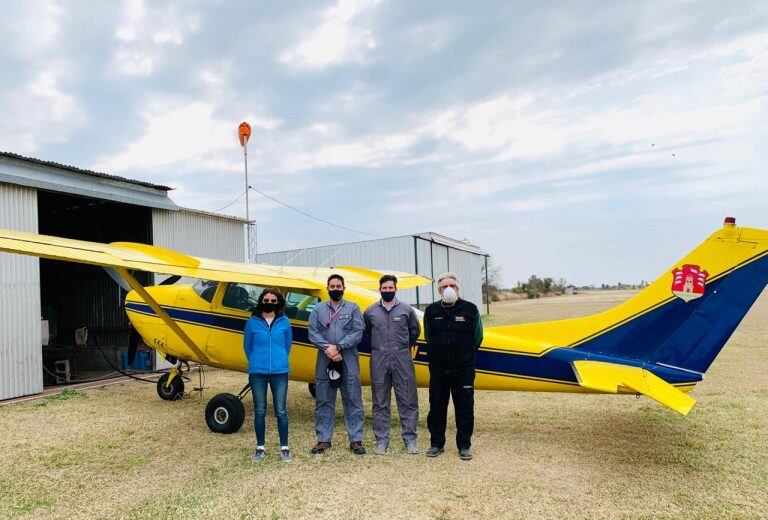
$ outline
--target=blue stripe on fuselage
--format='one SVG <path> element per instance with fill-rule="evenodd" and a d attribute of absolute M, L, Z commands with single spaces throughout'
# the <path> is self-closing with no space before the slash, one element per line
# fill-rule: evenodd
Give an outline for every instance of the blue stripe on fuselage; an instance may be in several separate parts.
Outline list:
<path fill-rule="evenodd" d="M 649 366 L 630 360 L 620 360 L 570 348 L 555 348 L 543 356 L 535 357 L 507 352 L 482 350 L 477 351 L 476 366 L 477 371 L 506 376 L 548 381 L 578 386 L 578 381 L 570 362 L 579 359 L 590 359 L 645 367 L 672 384 L 697 381 L 701 379 L 690 374 L 653 365 Z M 162 306 L 172 319 L 185 323 L 214 328 L 240 334 L 244 332 L 246 318 L 168 306 Z M 294 341 L 298 343 L 310 344 L 307 327 L 292 323 Z M 125 302 L 126 309 L 132 311 L 152 316 L 156 315 L 149 305 L 135 302 Z M 420 340 L 415 362 L 425 364 L 429 362 L 425 343 Z M 359 353 L 370 354 L 371 346 L 364 338 L 358 346 Z"/>

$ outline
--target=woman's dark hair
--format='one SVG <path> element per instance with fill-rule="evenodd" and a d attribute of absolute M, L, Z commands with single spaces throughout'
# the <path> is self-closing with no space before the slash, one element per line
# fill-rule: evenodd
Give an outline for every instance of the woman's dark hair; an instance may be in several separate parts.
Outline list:
<path fill-rule="evenodd" d="M 286 304 L 285 299 L 281 292 L 275 288 L 265 288 L 258 297 L 257 304 L 252 310 L 252 313 L 256 315 L 261 315 L 263 311 L 262 305 L 265 295 L 270 294 L 274 295 L 278 301 L 275 311 L 275 313 L 279 315 L 284 313 L 285 305 Z"/>

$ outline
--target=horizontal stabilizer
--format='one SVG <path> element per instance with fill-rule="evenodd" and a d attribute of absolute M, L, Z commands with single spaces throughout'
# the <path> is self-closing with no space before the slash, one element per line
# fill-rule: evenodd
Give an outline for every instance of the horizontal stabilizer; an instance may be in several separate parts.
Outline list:
<path fill-rule="evenodd" d="M 573 364 L 580 385 L 591 390 L 608 393 L 619 393 L 622 387 L 647 396 L 683 415 L 687 415 L 696 401 L 685 393 L 643 368 L 612 363 L 584 360 L 576 360 Z"/>

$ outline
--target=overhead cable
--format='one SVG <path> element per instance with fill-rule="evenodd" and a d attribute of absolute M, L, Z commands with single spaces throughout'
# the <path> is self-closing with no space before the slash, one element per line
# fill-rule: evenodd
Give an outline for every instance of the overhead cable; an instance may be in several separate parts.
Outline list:
<path fill-rule="evenodd" d="M 229 203 L 221 208 L 214 210 L 214 214 L 215 213 L 219 212 L 229 207 L 239 200 L 244 196 L 246 192 L 244 192 L 239 195 L 233 200 Z"/>
<path fill-rule="evenodd" d="M 319 217 L 315 216 L 304 211 L 289 204 L 279 200 L 274 197 L 251 186 L 249 186 L 250 189 L 271 200 L 281 205 L 307 217 L 334 227 L 351 232 L 363 235 L 379 238 L 387 238 L 384 236 L 361 231 L 339 225 Z"/>

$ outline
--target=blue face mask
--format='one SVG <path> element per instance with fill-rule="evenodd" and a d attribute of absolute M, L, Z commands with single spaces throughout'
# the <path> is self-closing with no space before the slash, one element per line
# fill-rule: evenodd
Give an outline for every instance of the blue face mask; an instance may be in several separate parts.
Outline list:
<path fill-rule="evenodd" d="M 394 300 L 396 292 L 394 291 L 381 291 L 381 296 L 383 301 L 388 303 Z"/>

